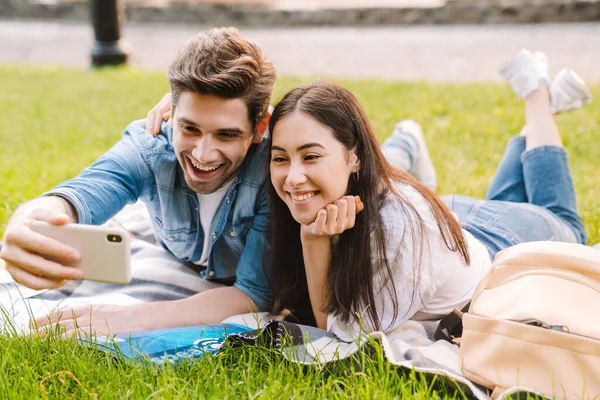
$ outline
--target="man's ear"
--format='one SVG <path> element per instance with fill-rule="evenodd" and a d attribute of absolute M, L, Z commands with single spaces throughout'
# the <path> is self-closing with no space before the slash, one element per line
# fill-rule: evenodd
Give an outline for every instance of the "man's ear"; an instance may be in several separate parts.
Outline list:
<path fill-rule="evenodd" d="M 256 130 L 253 137 L 253 143 L 261 143 L 263 139 L 269 125 L 270 117 L 271 117 L 270 113 L 266 113 L 268 114 L 257 124 Z"/>

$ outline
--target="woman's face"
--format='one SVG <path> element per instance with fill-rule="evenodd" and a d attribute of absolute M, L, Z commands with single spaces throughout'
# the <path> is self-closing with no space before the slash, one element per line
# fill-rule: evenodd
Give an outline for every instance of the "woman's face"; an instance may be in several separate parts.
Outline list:
<path fill-rule="evenodd" d="M 279 197 L 286 203 L 294 219 L 301 224 L 311 224 L 316 218 L 318 211 L 337 200 L 346 194 L 349 178 L 356 164 L 349 162 L 348 152 L 345 148 L 334 136 L 331 130 L 303 112 L 297 111 L 288 117 L 277 122 L 273 129 L 270 167 L 271 181 Z"/>

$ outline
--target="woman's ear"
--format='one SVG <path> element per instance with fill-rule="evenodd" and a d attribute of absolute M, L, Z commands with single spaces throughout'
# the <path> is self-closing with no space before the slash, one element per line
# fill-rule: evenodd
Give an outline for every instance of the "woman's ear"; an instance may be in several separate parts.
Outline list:
<path fill-rule="evenodd" d="M 355 150 L 353 150 L 350 155 L 349 163 L 352 169 L 352 172 L 358 172 L 360 169 L 360 162 L 355 152 Z"/>

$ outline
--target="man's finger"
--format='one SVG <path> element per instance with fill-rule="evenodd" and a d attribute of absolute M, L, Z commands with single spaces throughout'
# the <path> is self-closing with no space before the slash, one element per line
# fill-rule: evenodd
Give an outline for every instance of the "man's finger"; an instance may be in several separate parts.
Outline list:
<path fill-rule="evenodd" d="M 10 264 L 6 264 L 6 269 L 12 277 L 14 281 L 27 287 L 35 290 L 52 289 L 59 288 L 69 281 L 66 279 L 57 279 L 49 278 L 32 274 L 25 270 L 20 268 L 17 268 Z"/>
<path fill-rule="evenodd" d="M 39 254 L 43 257 L 55 260 L 59 263 L 66 264 L 73 264 L 80 261 L 81 256 L 77 250 L 59 241 L 28 229 L 24 227 L 11 230 L 7 235 L 5 239 L 7 245 L 3 248 L 2 257 L 6 260 L 15 264 L 26 264 L 27 262 L 19 259 L 28 254 L 33 253 Z"/>
<path fill-rule="evenodd" d="M 52 312 L 48 315 L 41 316 L 35 319 L 35 323 L 39 326 L 43 326 L 48 325 L 55 324 L 59 322 L 63 324 L 67 324 L 74 323 L 75 320 L 83 315 L 86 308 L 77 307 L 75 308 L 69 308 L 59 309 Z"/>
<path fill-rule="evenodd" d="M 83 273 L 80 269 L 70 266 L 66 266 L 37 254 L 29 252 L 18 247 L 11 247 L 11 249 L 5 251 L 3 258 L 7 261 L 7 267 L 11 267 L 29 272 L 31 274 L 55 280 L 78 280 L 83 279 Z"/>

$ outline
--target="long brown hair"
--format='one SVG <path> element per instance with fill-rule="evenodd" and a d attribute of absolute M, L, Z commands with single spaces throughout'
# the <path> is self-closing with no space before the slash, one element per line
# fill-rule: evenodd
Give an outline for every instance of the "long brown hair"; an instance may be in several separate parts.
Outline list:
<path fill-rule="evenodd" d="M 390 166 L 385 159 L 365 113 L 356 97 L 346 89 L 334 83 L 320 82 L 295 88 L 285 95 L 275 108 L 270 121 L 270 133 L 279 121 L 299 110 L 329 128 L 348 151 L 355 149 L 360 162 L 359 179 L 353 178 L 349 180 L 347 193 L 360 196 L 365 205 L 364 211 L 357 215 L 354 228 L 343 232 L 332 249 L 326 284 L 330 291 L 323 312 L 336 314 L 344 323 L 354 320 L 359 312 L 365 311 L 373 327 L 380 330 L 381 324 L 375 305 L 374 281 L 378 279 L 393 302 L 393 321 L 397 318 L 398 310 L 396 290 L 392 277 L 391 263 L 386 256 L 386 246 L 402 244 L 386 243 L 386 234 L 380 211 L 386 196 L 391 193 L 400 199 L 401 210 L 412 224 L 404 229 L 411 230 L 413 249 L 419 254 L 413 254 L 414 268 L 419 268 L 423 257 L 423 246 L 426 242 L 423 220 L 410 202 L 395 186 L 400 183 L 410 185 L 424 197 L 430 206 L 445 244 L 450 250 L 459 252 L 467 264 L 471 262 L 468 249 L 459 224 L 437 195 L 409 175 Z M 270 184 L 273 262 L 271 276 L 275 294 L 274 312 L 278 313 L 286 307 L 300 317 L 312 316 L 309 299 L 300 238 L 300 225 L 293 218 L 288 208 Z M 419 280 L 413 278 L 413 294 Z"/>

